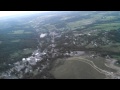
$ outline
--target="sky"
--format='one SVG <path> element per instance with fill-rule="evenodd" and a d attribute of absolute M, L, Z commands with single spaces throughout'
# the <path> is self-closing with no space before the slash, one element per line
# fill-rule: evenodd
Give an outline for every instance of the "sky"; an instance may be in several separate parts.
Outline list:
<path fill-rule="evenodd" d="M 9 16 L 21 14 L 27 14 L 25 13 L 29 14 L 33 13 L 37 13 L 50 12 L 48 11 L 0 11 L 0 17 Z"/>

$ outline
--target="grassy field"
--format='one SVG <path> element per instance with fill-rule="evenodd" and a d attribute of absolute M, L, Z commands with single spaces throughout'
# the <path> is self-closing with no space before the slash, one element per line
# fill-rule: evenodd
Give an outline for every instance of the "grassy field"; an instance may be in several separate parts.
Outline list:
<path fill-rule="evenodd" d="M 14 34 L 18 35 L 25 34 L 31 34 L 32 32 L 31 31 L 19 30 L 14 30 L 16 31 L 11 31 L 13 32 L 8 34 Z"/>
<path fill-rule="evenodd" d="M 26 48 L 25 50 L 24 48 L 23 54 L 29 54 L 33 52 L 34 50 L 35 49 Z"/>
<path fill-rule="evenodd" d="M 23 34 L 24 32 L 24 30 L 17 30 L 12 33 L 14 34 Z"/>
<path fill-rule="evenodd" d="M 80 20 L 73 22 L 67 23 L 67 26 L 71 28 L 72 30 L 80 28 L 78 29 L 81 29 L 90 24 L 94 23 L 95 24 L 88 28 L 90 30 L 100 29 L 101 30 L 116 30 L 120 28 L 120 22 L 118 21 L 117 20 L 119 17 L 120 16 L 109 15 L 111 16 L 106 15 L 106 14 L 104 11 L 103 13 L 97 14 L 93 14 L 89 17 L 91 18 L 84 18 L 81 20 Z M 98 23 L 97 25 L 97 21 L 103 22 L 99 24 Z M 116 20 L 117 22 L 114 21 Z M 111 22 L 112 21 L 114 22 Z"/>
<path fill-rule="evenodd" d="M 106 24 L 96 24 L 94 28 L 98 29 L 109 30 L 116 30 L 120 28 L 120 23 L 110 23 Z"/>
<path fill-rule="evenodd" d="M 100 79 L 105 78 L 105 75 L 100 73 L 92 67 L 86 63 L 75 60 L 72 58 L 74 60 L 66 60 L 65 59 L 64 64 L 62 59 L 60 62 L 60 59 L 58 64 L 58 62 L 58 61 L 54 62 L 54 66 L 52 70 L 50 71 L 54 76 L 55 78 L 60 79 Z M 59 64 L 61 62 L 63 63 L 61 64 Z"/>
<path fill-rule="evenodd" d="M 69 27 L 73 30 L 77 28 L 84 28 L 84 25 L 88 25 L 93 23 L 95 20 L 96 19 L 83 19 L 83 20 L 72 22 L 68 23 L 67 26 Z"/>
<path fill-rule="evenodd" d="M 120 23 L 118 22 L 114 23 L 110 23 L 104 24 L 94 24 L 94 26 L 88 28 L 88 30 L 97 30 L 95 29 L 102 30 L 106 30 L 107 31 L 112 30 L 116 30 L 120 28 Z"/>
<path fill-rule="evenodd" d="M 114 44 L 103 46 L 101 48 L 106 51 L 110 51 L 119 53 L 120 51 L 120 43 L 115 43 L 117 44 Z"/>
<path fill-rule="evenodd" d="M 14 40 L 10 41 L 14 43 L 15 42 L 20 42 L 19 38 L 18 40 Z"/>
<path fill-rule="evenodd" d="M 24 34 L 32 34 L 32 32 L 24 32 Z"/>
<path fill-rule="evenodd" d="M 105 58 L 101 57 L 92 58 L 88 57 L 86 58 L 94 62 L 95 65 L 100 68 L 104 70 L 110 71 L 111 72 L 115 72 L 115 70 L 107 67 L 105 65 L 105 60 L 106 62 Z"/>
<path fill-rule="evenodd" d="M 0 41 L 0 44 L 2 44 L 2 41 Z"/>
<path fill-rule="evenodd" d="M 17 51 L 11 54 L 10 57 L 15 59 L 23 56 L 23 55 L 27 55 L 32 54 L 32 53 L 34 50 L 35 49 L 25 48 L 27 49 Z M 21 58 L 21 60 L 22 60 L 22 59 Z"/>
<path fill-rule="evenodd" d="M 91 16 L 91 18 L 98 19 L 100 20 L 98 21 L 108 21 L 117 19 L 119 17 L 113 16 L 107 16 L 103 14 L 95 14 Z"/>

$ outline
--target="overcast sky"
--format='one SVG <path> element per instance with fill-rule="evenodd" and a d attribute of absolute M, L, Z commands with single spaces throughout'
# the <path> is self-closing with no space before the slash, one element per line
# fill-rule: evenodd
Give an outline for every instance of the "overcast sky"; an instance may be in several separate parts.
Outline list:
<path fill-rule="evenodd" d="M 0 11 L 0 17 L 7 16 L 15 15 L 22 14 L 26 14 L 37 13 L 50 12 L 48 11 Z"/>

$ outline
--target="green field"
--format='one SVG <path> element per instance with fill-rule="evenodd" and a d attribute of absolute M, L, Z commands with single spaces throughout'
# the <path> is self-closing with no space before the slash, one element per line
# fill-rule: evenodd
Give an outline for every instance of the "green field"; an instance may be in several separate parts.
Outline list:
<path fill-rule="evenodd" d="M 59 59 L 59 64 L 58 61 L 56 61 L 54 62 L 54 66 L 52 70 L 50 71 L 52 75 L 55 75 L 53 76 L 57 79 L 101 79 L 106 77 L 104 76 L 106 75 L 102 74 L 96 70 L 88 64 L 80 61 L 75 60 L 72 58 L 74 60 L 65 60 L 64 64 L 62 59 L 61 61 Z M 62 61 L 61 65 L 60 63 Z"/>
<path fill-rule="evenodd" d="M 10 58 L 14 59 L 18 58 L 17 59 L 20 57 L 22 61 L 22 57 L 24 56 L 24 57 L 29 55 L 33 53 L 32 52 L 35 50 L 33 49 L 27 48 L 23 50 L 19 50 L 15 52 L 10 55 Z"/>
<path fill-rule="evenodd" d="M 106 51 L 110 51 L 118 53 L 120 52 L 120 43 L 116 43 L 114 44 L 106 45 L 101 47 L 102 49 Z"/>
<path fill-rule="evenodd" d="M 104 70 L 106 70 L 112 72 L 116 72 L 116 70 L 109 68 L 105 66 L 106 61 L 105 58 L 101 57 L 92 58 L 88 57 L 86 58 L 94 62 L 95 65 L 100 68 Z"/>
<path fill-rule="evenodd" d="M 2 44 L 2 41 L 0 41 L 0 44 Z"/>
<path fill-rule="evenodd" d="M 92 23 L 96 20 L 92 19 L 83 19 L 83 20 L 72 22 L 68 23 L 67 26 L 69 27 L 73 30 L 77 28 L 84 28 L 85 25 L 93 24 Z"/>
<path fill-rule="evenodd" d="M 32 34 L 32 32 L 31 31 L 19 30 L 14 30 L 16 31 L 11 31 L 13 32 L 8 34 L 12 34 L 21 35 L 24 34 Z"/>
<path fill-rule="evenodd" d="M 18 40 L 14 40 L 10 41 L 14 43 L 15 42 L 20 42 L 19 38 Z"/>
<path fill-rule="evenodd" d="M 111 30 L 116 30 L 120 28 L 120 23 L 110 23 L 106 24 L 97 24 L 93 27 L 96 29 Z"/>
<path fill-rule="evenodd" d="M 104 30 L 105 31 L 116 30 L 120 29 L 120 23 L 118 22 L 114 23 L 110 23 L 104 24 L 95 24 L 85 30 Z"/>
<path fill-rule="evenodd" d="M 17 30 L 12 33 L 14 34 L 23 34 L 24 32 L 24 30 Z"/>

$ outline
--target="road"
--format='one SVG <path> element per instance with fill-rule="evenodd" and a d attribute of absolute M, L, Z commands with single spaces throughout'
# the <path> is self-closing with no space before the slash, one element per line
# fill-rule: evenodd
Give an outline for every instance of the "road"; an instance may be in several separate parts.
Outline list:
<path fill-rule="evenodd" d="M 115 69 L 115 70 L 120 71 L 120 67 L 116 66 L 115 63 L 117 60 L 113 59 L 107 59 L 107 63 L 105 64 L 107 67 Z"/>

